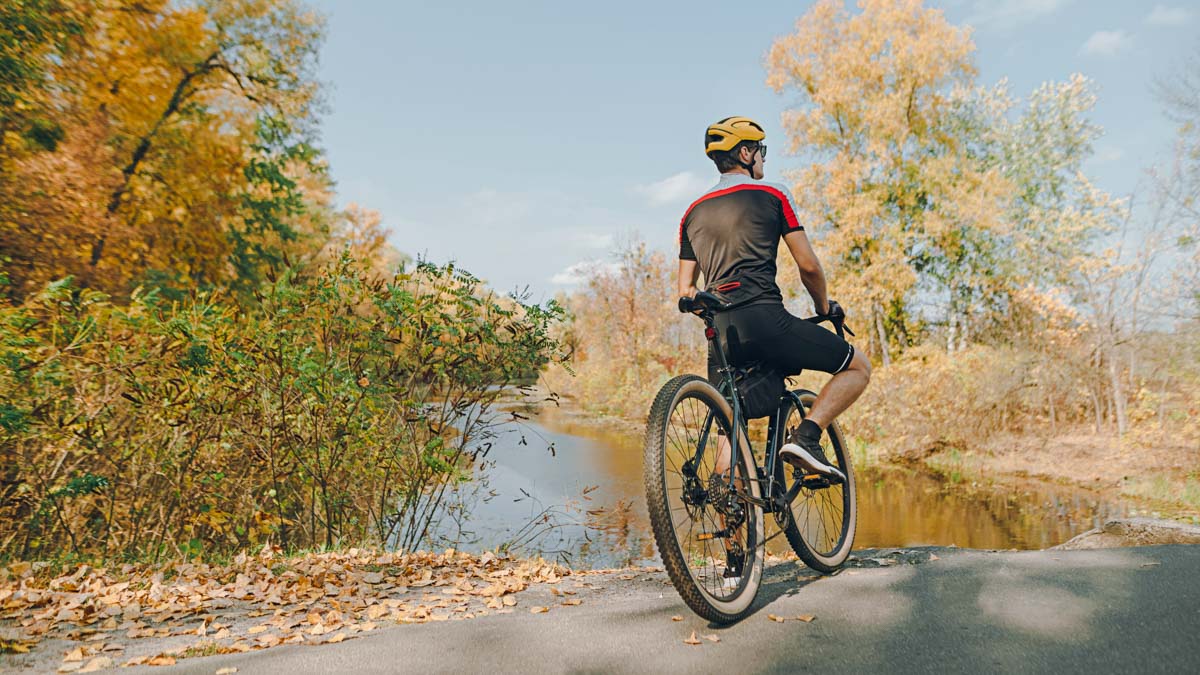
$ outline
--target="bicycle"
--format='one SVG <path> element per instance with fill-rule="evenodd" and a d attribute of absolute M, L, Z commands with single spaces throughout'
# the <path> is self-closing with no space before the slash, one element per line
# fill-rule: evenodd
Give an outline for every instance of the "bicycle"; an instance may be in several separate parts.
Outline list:
<path fill-rule="evenodd" d="M 757 365 L 732 366 L 722 347 L 714 315 L 729 307 L 719 297 L 701 290 L 694 299 L 680 298 L 680 311 L 698 314 L 705 324 L 705 337 L 715 343 L 721 377 L 721 390 L 698 375 L 680 375 L 667 382 L 657 394 L 648 417 L 644 449 L 644 476 L 648 509 L 656 545 L 672 583 L 687 605 L 697 614 L 716 623 L 732 623 L 748 612 L 761 584 L 766 542 L 782 533 L 803 563 L 822 573 L 833 573 L 844 563 L 851 551 L 856 524 L 855 480 L 842 433 L 836 422 L 830 424 L 821 440 L 827 457 L 847 476 L 844 482 L 802 471 L 778 459 L 778 450 L 807 414 L 817 395 L 807 390 L 784 391 L 768 423 L 763 466 L 756 463 L 737 382 Z M 714 471 L 721 435 L 730 440 L 730 469 L 721 475 Z M 764 534 L 764 513 L 772 514 L 779 531 L 767 538 Z M 806 319 L 815 322 L 832 321 L 840 337 L 845 326 L 835 317 L 818 316 Z M 726 577 L 720 564 L 723 557 L 726 571 L 740 564 L 740 576 Z"/>

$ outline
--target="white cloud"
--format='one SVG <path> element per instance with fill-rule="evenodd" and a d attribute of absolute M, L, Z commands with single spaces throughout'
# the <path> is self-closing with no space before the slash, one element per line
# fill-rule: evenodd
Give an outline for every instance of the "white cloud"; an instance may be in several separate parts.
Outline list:
<path fill-rule="evenodd" d="M 1156 4 L 1145 20 L 1147 24 L 1159 26 L 1180 26 L 1190 22 L 1192 14 L 1188 9 L 1180 7 L 1170 7 L 1160 4 Z"/>
<path fill-rule="evenodd" d="M 616 273 L 620 271 L 621 265 L 615 262 L 605 262 L 590 260 L 586 260 L 571 265 L 552 276 L 550 282 L 557 285 L 575 285 L 581 283 L 594 274 L 603 272 Z"/>
<path fill-rule="evenodd" d="M 660 206 L 694 199 L 700 196 L 714 181 L 697 175 L 689 171 L 684 171 L 659 181 L 647 184 L 635 186 L 634 190 L 647 198 L 651 205 Z"/>
<path fill-rule="evenodd" d="M 999 27 L 1010 27 L 1031 22 L 1054 13 L 1071 2 L 1073 0 L 976 0 L 972 5 L 973 13 L 968 17 L 966 22 L 973 25 L 995 25 Z"/>
<path fill-rule="evenodd" d="M 1105 163 L 1116 162 L 1123 158 L 1124 154 L 1120 147 L 1109 145 L 1103 145 L 1097 149 L 1095 156 L 1096 162 Z"/>
<path fill-rule="evenodd" d="M 1088 55 L 1111 56 L 1129 47 L 1132 43 L 1132 37 L 1124 30 L 1107 31 L 1101 30 L 1092 34 L 1080 49 L 1080 53 Z"/>

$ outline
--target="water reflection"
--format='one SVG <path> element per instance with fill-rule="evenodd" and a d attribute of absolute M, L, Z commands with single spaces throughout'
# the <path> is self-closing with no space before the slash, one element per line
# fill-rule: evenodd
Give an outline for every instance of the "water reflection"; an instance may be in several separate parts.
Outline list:
<path fill-rule="evenodd" d="M 505 429 L 490 454 L 486 496 L 471 506 L 469 519 L 441 532 L 446 541 L 462 548 L 489 549 L 519 539 L 524 553 L 544 552 L 578 567 L 621 565 L 655 558 L 649 534 L 642 487 L 642 430 L 620 421 L 598 422 L 561 414 L 552 414 Z M 858 526 L 855 548 L 943 545 L 990 549 L 1039 549 L 1057 544 L 1110 518 L 1126 515 L 1122 508 L 1084 490 L 1033 483 L 1000 487 L 953 483 L 925 469 L 890 466 L 858 471 Z M 770 543 L 774 552 L 785 552 L 787 544 L 781 536 Z"/>

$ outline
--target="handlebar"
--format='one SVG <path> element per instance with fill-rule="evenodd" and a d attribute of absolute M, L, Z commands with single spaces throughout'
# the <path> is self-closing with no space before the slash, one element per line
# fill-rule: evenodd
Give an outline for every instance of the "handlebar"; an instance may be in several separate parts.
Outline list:
<path fill-rule="evenodd" d="M 694 297 L 681 296 L 678 301 L 678 308 L 681 313 L 690 313 L 699 315 L 703 318 L 710 319 L 715 312 L 730 309 L 732 304 L 717 295 L 704 291 L 698 291 Z M 806 318 L 804 320 L 815 324 L 819 324 L 827 321 L 831 322 L 838 336 L 844 338 L 847 334 L 853 338 L 855 334 L 845 323 L 845 312 L 836 302 L 829 300 L 830 313 Z"/>

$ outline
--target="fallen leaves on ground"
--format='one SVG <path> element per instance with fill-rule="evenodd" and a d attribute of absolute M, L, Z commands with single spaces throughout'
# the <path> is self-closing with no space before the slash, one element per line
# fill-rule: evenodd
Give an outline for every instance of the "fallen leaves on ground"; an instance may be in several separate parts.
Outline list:
<path fill-rule="evenodd" d="M 697 640 L 696 632 L 692 630 L 690 637 L 684 640 L 684 644 L 693 645 L 698 645 L 702 644 L 698 638 Z"/>
<path fill-rule="evenodd" d="M 127 565 L 99 568 L 83 565 L 54 574 L 49 564 L 17 562 L 0 569 L 0 619 L 16 632 L 0 641 L 3 652 L 26 653 L 45 637 L 60 637 L 82 642 L 65 653 L 61 672 L 88 672 L 110 667 L 125 647 L 115 641 L 190 635 L 201 641 L 165 653 L 128 659 L 119 665 L 172 665 L 178 657 L 250 651 L 285 644 L 336 643 L 377 628 L 379 620 L 403 623 L 469 619 L 517 606 L 515 594 L 535 583 L 557 584 L 572 571 L 541 560 L 518 560 L 487 553 L 475 555 L 449 549 L 444 552 L 388 553 L 358 549 L 288 558 L 268 546 L 257 555 L 240 554 L 228 565 L 177 563 L 158 567 Z M 549 612 L 549 607 L 532 607 L 534 613 Z M 555 598 L 575 594 L 571 591 L 558 591 Z M 565 600 L 563 604 L 578 605 L 580 600 Z M 244 619 L 263 617 L 252 624 Z"/>
<path fill-rule="evenodd" d="M 675 615 L 670 618 L 674 622 L 679 622 L 684 620 L 684 618 L 680 615 Z"/>
<path fill-rule="evenodd" d="M 795 619 L 806 623 L 810 623 L 817 618 L 813 615 L 807 614 L 803 614 L 795 617 Z"/>
<path fill-rule="evenodd" d="M 711 642 L 720 642 L 720 637 L 715 634 L 709 634 L 702 637 Z"/>
<path fill-rule="evenodd" d="M 787 620 L 783 617 L 772 614 L 768 614 L 767 618 L 771 621 L 776 622 L 782 623 Z"/>

